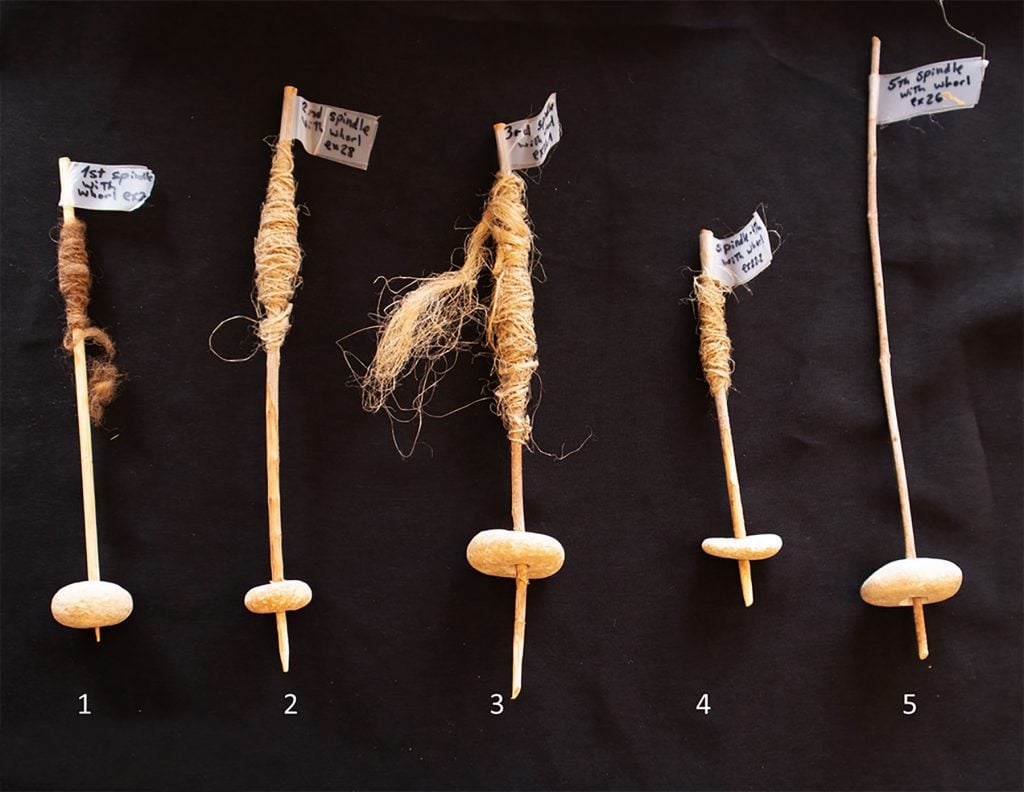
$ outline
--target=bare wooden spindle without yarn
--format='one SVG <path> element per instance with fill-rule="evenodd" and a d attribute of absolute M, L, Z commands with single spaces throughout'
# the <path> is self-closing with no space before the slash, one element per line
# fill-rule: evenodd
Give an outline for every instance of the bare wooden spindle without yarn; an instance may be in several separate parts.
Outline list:
<path fill-rule="evenodd" d="M 896 474 L 906 558 L 886 564 L 870 576 L 861 586 L 861 598 L 870 604 L 886 607 L 909 606 L 913 608 L 918 655 L 923 660 L 928 657 L 929 651 L 923 606 L 947 599 L 957 593 L 962 583 L 962 570 L 952 562 L 940 559 L 917 557 L 906 473 L 895 403 L 887 325 L 878 220 L 877 175 L 877 125 L 879 97 L 880 38 L 872 37 L 869 95 L 867 164 L 868 168 L 868 222 L 879 339 L 879 359 L 885 405 Z"/>

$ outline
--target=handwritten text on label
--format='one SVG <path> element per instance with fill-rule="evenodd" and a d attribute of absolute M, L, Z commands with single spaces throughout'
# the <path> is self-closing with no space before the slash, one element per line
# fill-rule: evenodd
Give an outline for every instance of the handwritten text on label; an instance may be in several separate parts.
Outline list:
<path fill-rule="evenodd" d="M 293 138 L 299 140 L 308 153 L 364 170 L 368 168 L 369 158 L 376 136 L 379 117 L 346 109 L 311 102 L 300 96 L 296 96 L 294 110 L 295 124 Z"/>
<path fill-rule="evenodd" d="M 974 107 L 979 102 L 982 83 L 988 61 L 975 57 L 933 63 L 900 73 L 879 75 L 879 88 L 878 124 L 886 124 L 922 115 Z"/>
<path fill-rule="evenodd" d="M 71 206 L 81 209 L 120 211 L 135 211 L 149 198 L 155 183 L 155 175 L 148 167 L 133 165 L 106 165 L 89 163 L 71 162 L 67 179 L 63 186 L 59 202 L 59 206 Z"/>
<path fill-rule="evenodd" d="M 723 239 L 714 238 L 713 260 L 704 264 L 705 272 L 729 288 L 749 282 L 771 264 L 772 254 L 769 235 L 761 218 L 755 211 L 750 222 L 736 234 Z"/>
<path fill-rule="evenodd" d="M 557 111 L 556 94 L 552 92 L 539 114 L 530 118 L 506 124 L 504 130 L 503 144 L 509 147 L 509 163 L 512 170 L 519 170 L 537 167 L 543 164 L 552 148 L 559 142 L 561 135 L 561 127 Z"/>

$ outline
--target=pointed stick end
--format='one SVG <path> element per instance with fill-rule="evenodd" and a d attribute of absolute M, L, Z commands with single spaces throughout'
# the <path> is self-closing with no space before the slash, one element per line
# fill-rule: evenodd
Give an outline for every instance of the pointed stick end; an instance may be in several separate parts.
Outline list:
<path fill-rule="evenodd" d="M 290 648 L 287 628 L 286 611 L 282 611 L 275 614 L 277 627 L 279 655 L 283 672 L 286 673 L 289 671 L 290 659 Z"/>
<path fill-rule="evenodd" d="M 94 627 L 95 634 L 95 638 L 97 643 L 101 642 L 101 629 L 100 627 L 96 627 L 95 629 Z"/>
<path fill-rule="evenodd" d="M 929 654 L 927 635 L 923 607 L 923 603 L 921 598 L 913 598 L 913 607 L 917 645 L 919 659 L 923 660 L 927 658 Z"/>
<path fill-rule="evenodd" d="M 751 607 L 754 601 L 750 562 L 749 560 L 743 559 L 738 561 L 742 593 L 745 607 Z"/>

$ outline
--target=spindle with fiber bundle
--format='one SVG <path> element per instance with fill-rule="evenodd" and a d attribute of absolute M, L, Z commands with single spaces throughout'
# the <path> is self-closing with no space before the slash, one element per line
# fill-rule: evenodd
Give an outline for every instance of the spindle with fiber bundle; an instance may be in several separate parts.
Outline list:
<path fill-rule="evenodd" d="M 528 410 L 532 378 L 538 366 L 533 314 L 534 296 L 531 275 L 532 234 L 525 202 L 525 182 L 514 169 L 540 165 L 560 134 L 553 94 L 540 115 L 526 121 L 494 125 L 499 167 L 480 221 L 467 238 L 463 267 L 425 279 L 388 308 L 378 335 L 377 352 L 363 380 L 364 407 L 373 412 L 385 407 L 400 380 L 420 361 L 432 363 L 461 348 L 463 327 L 483 318 L 484 341 L 492 353 L 496 408 L 506 430 L 510 448 L 512 529 L 489 529 L 476 534 L 467 546 L 467 561 L 482 574 L 516 579 L 512 667 L 512 699 L 521 693 L 527 590 L 529 581 L 554 575 L 564 563 L 564 549 L 555 538 L 526 530 L 523 479 L 523 447 L 531 447 L 532 425 Z M 543 150 L 528 164 L 518 158 L 517 137 L 524 127 Z M 494 281 L 490 303 L 484 307 L 477 295 L 478 278 L 488 268 Z M 422 406 L 426 385 L 422 383 L 417 406 Z"/>
<path fill-rule="evenodd" d="M 105 408 L 116 395 L 121 377 L 114 360 L 116 346 L 105 331 L 93 325 L 88 313 L 92 280 L 87 256 L 85 223 L 76 216 L 73 202 L 63 202 L 63 218 L 58 245 L 58 279 L 66 310 L 66 329 L 63 341 L 64 349 L 73 356 L 83 501 L 87 580 L 66 585 L 56 592 L 51 601 L 51 613 L 59 623 L 68 627 L 94 630 L 97 643 L 101 638 L 101 628 L 115 625 L 125 620 L 133 611 L 133 601 L 129 592 L 117 584 L 100 579 L 100 566 L 91 428 L 90 422 L 101 426 Z M 59 161 L 62 196 L 71 176 L 71 160 L 63 156 Z M 98 355 L 87 358 L 86 343 L 99 347 Z"/>
<path fill-rule="evenodd" d="M 774 533 L 747 535 L 739 483 L 728 406 L 728 396 L 733 370 L 730 341 L 725 320 L 725 297 L 732 293 L 732 286 L 750 279 L 760 272 L 760 267 L 770 262 L 770 251 L 763 225 L 755 215 L 751 235 L 763 249 L 757 254 L 763 258 L 742 262 L 743 253 L 735 253 L 731 261 L 722 262 L 717 254 L 718 244 L 711 231 L 706 229 L 700 231 L 700 252 L 702 271 L 694 280 L 694 299 L 697 305 L 700 328 L 700 355 L 706 380 L 715 403 L 721 442 L 733 531 L 733 537 L 709 537 L 703 541 L 702 548 L 708 555 L 737 560 L 744 604 L 749 608 L 754 600 L 750 561 L 768 559 L 778 553 L 782 546 L 782 538 Z M 734 281 L 729 267 L 735 265 L 746 276 Z"/>

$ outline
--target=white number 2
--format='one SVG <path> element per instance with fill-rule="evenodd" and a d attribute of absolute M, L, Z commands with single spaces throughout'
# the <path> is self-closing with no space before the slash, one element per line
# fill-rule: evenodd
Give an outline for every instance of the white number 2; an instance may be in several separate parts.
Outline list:
<path fill-rule="evenodd" d="M 917 705 L 914 700 L 916 693 L 905 693 L 903 699 L 905 709 L 902 710 L 902 714 L 908 716 L 915 714 L 917 710 Z"/>
<path fill-rule="evenodd" d="M 297 696 L 293 693 L 288 693 L 284 694 L 284 699 L 292 699 L 288 705 L 284 710 L 284 715 L 295 715 L 299 714 L 295 708 L 297 701 Z"/>
<path fill-rule="evenodd" d="M 503 696 L 499 693 L 495 693 L 491 695 L 492 701 L 492 709 L 490 710 L 490 714 L 495 715 L 499 715 L 503 713 L 504 709 L 503 703 Z"/>
<path fill-rule="evenodd" d="M 709 698 L 709 694 L 705 692 L 701 696 L 695 709 L 703 711 L 705 715 L 709 714 L 710 709 Z"/>

